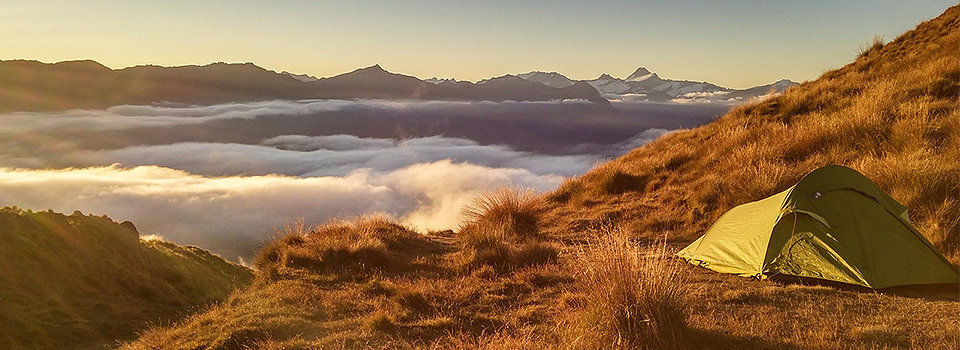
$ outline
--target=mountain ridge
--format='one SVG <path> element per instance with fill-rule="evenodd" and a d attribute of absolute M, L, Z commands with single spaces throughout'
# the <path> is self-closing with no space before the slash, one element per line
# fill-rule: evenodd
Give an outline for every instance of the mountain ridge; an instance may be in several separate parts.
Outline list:
<path fill-rule="evenodd" d="M 704 81 L 661 79 L 658 74 L 650 71 L 644 67 L 640 67 L 624 79 L 616 78 L 606 73 L 601 74 L 597 79 L 579 81 L 589 83 L 608 99 L 663 102 L 740 102 L 774 93 L 782 92 L 788 88 L 800 84 L 786 79 L 782 79 L 774 83 L 743 89 L 733 89 L 724 87 Z M 533 71 L 528 73 L 516 74 L 515 76 L 556 87 L 568 86 L 579 80 L 573 80 L 555 72 L 547 72 Z"/>
<path fill-rule="evenodd" d="M 46 63 L 33 60 L 0 60 L 0 112 L 81 109 L 96 109 L 125 104 L 152 104 L 169 102 L 185 104 L 211 104 L 286 99 L 352 99 L 356 98 L 446 100 L 539 101 L 565 99 L 579 99 L 609 106 L 609 100 L 626 100 L 668 102 L 734 102 L 765 95 L 771 91 L 779 92 L 797 83 L 789 81 L 739 90 L 726 88 L 706 82 L 663 79 L 642 66 L 624 80 L 604 74 L 594 80 L 574 80 L 556 72 L 532 72 L 508 75 L 472 82 L 433 78 L 422 80 L 413 76 L 389 72 L 377 64 L 329 77 L 321 77 L 268 70 L 250 62 L 240 63 L 218 62 L 200 65 L 164 66 L 148 64 L 112 69 L 92 60 L 77 60 Z M 589 83 L 593 90 L 581 86 L 570 88 L 580 82 Z M 496 85 L 483 86 L 494 80 Z"/>
<path fill-rule="evenodd" d="M 523 80 L 502 80 L 495 86 L 453 81 L 437 84 L 429 83 L 412 76 L 389 72 L 378 65 L 367 67 L 330 77 L 318 78 L 268 70 L 251 63 L 218 63 L 166 67 L 155 65 L 139 65 L 115 70 L 91 60 L 69 61 L 45 63 L 33 60 L 0 60 L 0 112 L 65 110 L 70 109 L 100 109 L 121 104 L 152 104 L 169 102 L 199 105 L 270 100 L 329 99 L 383 99 L 529 101 L 541 101 L 565 99 L 580 99 L 603 105 L 610 105 L 597 91 L 578 88 L 572 89 L 556 88 Z"/>

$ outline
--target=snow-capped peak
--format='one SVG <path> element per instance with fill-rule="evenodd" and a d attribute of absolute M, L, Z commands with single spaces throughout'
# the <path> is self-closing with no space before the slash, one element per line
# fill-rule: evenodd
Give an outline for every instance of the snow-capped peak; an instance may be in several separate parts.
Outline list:
<path fill-rule="evenodd" d="M 661 80 L 656 73 L 653 73 L 642 66 L 624 80 L 630 82 L 641 82 L 650 80 L 652 82 L 657 82 Z"/>
<path fill-rule="evenodd" d="M 516 76 L 525 80 L 540 82 L 545 85 L 557 88 L 567 87 L 575 84 L 572 80 L 561 74 L 556 72 L 548 72 L 535 71 L 516 75 Z"/>
<path fill-rule="evenodd" d="M 437 85 L 441 84 L 442 83 L 455 83 L 458 81 L 452 78 L 441 78 L 433 77 L 431 78 L 422 80 L 425 82 L 430 83 Z"/>
<path fill-rule="evenodd" d="M 788 87 L 796 85 L 799 85 L 799 83 L 793 81 L 788 79 L 782 79 L 772 84 L 773 86 L 780 87 Z"/>
<path fill-rule="evenodd" d="M 643 67 L 639 67 L 639 68 L 626 78 L 625 80 L 630 81 L 631 81 L 644 80 L 638 78 L 648 77 L 652 74 L 651 73 L 650 71 Z"/>
<path fill-rule="evenodd" d="M 284 70 L 281 74 L 285 75 L 290 76 L 290 77 L 303 82 L 311 82 L 319 80 L 316 77 L 305 74 L 296 74 L 285 71 Z"/>
<path fill-rule="evenodd" d="M 604 73 L 596 79 L 594 80 L 597 81 L 606 81 L 615 80 L 617 79 L 613 77 L 608 74 Z"/>
<path fill-rule="evenodd" d="M 785 79 L 772 84 L 740 90 L 727 88 L 706 82 L 683 80 L 664 79 L 644 67 L 639 67 L 625 79 L 616 78 L 605 73 L 595 79 L 582 81 L 592 86 L 603 96 L 609 99 L 639 101 L 659 101 L 688 102 L 733 103 L 769 93 L 771 89 L 779 92 L 798 83 Z M 518 74 L 512 77 L 526 80 L 539 82 L 549 86 L 560 88 L 569 86 L 579 82 L 556 72 L 533 71 L 528 73 Z M 477 83 L 482 85 L 485 80 Z"/>

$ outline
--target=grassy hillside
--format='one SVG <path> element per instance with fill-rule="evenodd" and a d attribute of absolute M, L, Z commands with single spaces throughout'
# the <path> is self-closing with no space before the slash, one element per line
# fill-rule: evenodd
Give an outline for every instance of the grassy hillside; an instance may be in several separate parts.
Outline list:
<path fill-rule="evenodd" d="M 220 349 L 265 348 L 419 348 L 432 344 L 462 347 L 477 341 L 495 342 L 501 339 L 498 330 L 518 330 L 527 327 L 545 327 L 562 307 L 553 304 L 573 280 L 557 264 L 557 246 L 520 235 L 536 233 L 523 224 L 501 227 L 488 219 L 480 219 L 463 240 L 443 233 L 423 235 L 378 217 L 346 222 L 332 222 L 313 228 L 291 227 L 262 251 L 257 260 L 258 276 L 254 285 L 212 309 L 168 327 L 157 327 L 147 332 L 137 341 L 124 347 L 131 349 L 216 348 Z M 529 196 L 521 202 L 532 203 Z"/>
<path fill-rule="evenodd" d="M 642 236 L 669 232 L 672 240 L 689 241 L 702 234 L 722 213 L 736 205 L 770 196 L 796 183 L 804 174 L 826 164 L 842 164 L 862 172 L 911 210 L 910 217 L 920 231 L 956 264 L 960 262 L 960 96 L 960 8 L 956 6 L 885 45 L 878 41 L 864 50 L 854 62 L 763 102 L 741 106 L 706 126 L 666 136 L 566 183 L 550 197 L 555 205 L 549 216 L 557 234 L 575 233 L 607 223 L 617 223 Z"/>
<path fill-rule="evenodd" d="M 960 304 L 956 289 L 868 293 L 830 287 L 783 284 L 719 274 L 669 258 L 672 251 L 699 236 L 722 212 L 738 204 L 768 196 L 793 184 L 805 173 L 825 164 L 844 164 L 863 172 L 911 209 L 911 218 L 935 245 L 957 264 L 960 212 L 960 142 L 960 6 L 886 44 L 868 46 L 855 62 L 771 99 L 740 107 L 708 126 L 672 134 L 568 182 L 555 192 L 540 198 L 522 192 L 502 191 L 480 197 L 466 212 L 459 232 L 420 234 L 382 219 L 327 223 L 316 228 L 291 227 L 259 254 L 255 285 L 211 309 L 166 327 L 155 327 L 124 348 L 345 348 L 630 349 L 720 348 L 822 349 L 953 348 L 960 340 Z"/>
<path fill-rule="evenodd" d="M 222 300 L 234 289 L 248 284 L 252 277 L 250 271 L 195 247 L 183 247 L 158 240 L 142 240 L 130 222 L 120 224 L 105 217 L 89 216 L 77 212 L 70 216 L 52 212 L 35 212 L 3 207 L 0 214 L 0 279 L 0 349 L 74 348 L 101 348 L 135 336 L 135 332 L 146 327 L 149 322 L 156 322 L 183 314 L 204 303 Z"/>

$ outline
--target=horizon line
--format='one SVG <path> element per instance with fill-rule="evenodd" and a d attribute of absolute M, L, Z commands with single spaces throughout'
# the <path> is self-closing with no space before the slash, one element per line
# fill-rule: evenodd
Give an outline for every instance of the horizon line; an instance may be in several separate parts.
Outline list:
<path fill-rule="evenodd" d="M 190 64 L 164 65 L 151 63 L 137 64 L 121 67 L 114 67 L 91 58 L 85 58 L 67 59 L 54 62 L 28 58 L 12 58 L 6 59 L 0 58 L 0 62 L 23 61 L 52 65 L 56 64 L 74 62 L 92 62 L 114 71 L 138 67 L 159 67 L 166 68 L 189 67 L 203 67 L 217 64 L 238 65 L 244 65 L 248 64 L 278 74 L 306 75 L 318 79 L 330 78 L 364 69 L 377 67 L 389 73 L 413 77 L 423 81 L 431 79 L 446 80 L 450 79 L 459 82 L 477 83 L 486 80 L 508 76 L 516 76 L 529 73 L 557 73 L 575 82 L 595 80 L 605 75 L 618 79 L 624 80 L 633 73 L 627 74 L 624 78 L 608 73 L 603 73 L 596 78 L 590 79 L 579 79 L 571 78 L 565 74 L 555 70 L 542 70 L 534 69 L 526 72 L 510 73 L 491 76 L 483 79 L 472 80 L 442 77 L 438 76 L 424 77 L 410 74 L 400 73 L 386 69 L 379 63 L 328 76 L 323 76 L 307 73 L 292 72 L 284 69 L 279 70 L 261 65 L 251 61 L 239 62 L 218 61 L 201 64 L 194 63 Z M 733 88 L 704 80 L 680 78 L 663 78 L 655 71 L 641 65 L 633 71 L 644 69 L 665 80 L 707 83 L 730 89 L 740 90 L 786 81 L 801 83 L 788 78 L 783 78 L 764 84 L 755 85 L 743 88 Z"/>

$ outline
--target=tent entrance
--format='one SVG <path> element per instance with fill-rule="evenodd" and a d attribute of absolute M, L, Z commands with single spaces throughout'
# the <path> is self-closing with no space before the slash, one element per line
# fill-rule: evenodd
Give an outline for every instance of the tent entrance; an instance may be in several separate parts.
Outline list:
<path fill-rule="evenodd" d="M 767 256 L 770 263 L 764 267 L 764 273 L 768 276 L 780 274 L 836 281 L 854 284 L 862 284 L 866 283 L 861 273 L 844 259 L 848 253 L 842 244 L 830 233 L 830 229 L 818 220 L 808 215 L 800 213 L 792 213 L 782 218 L 774 230 Z"/>

